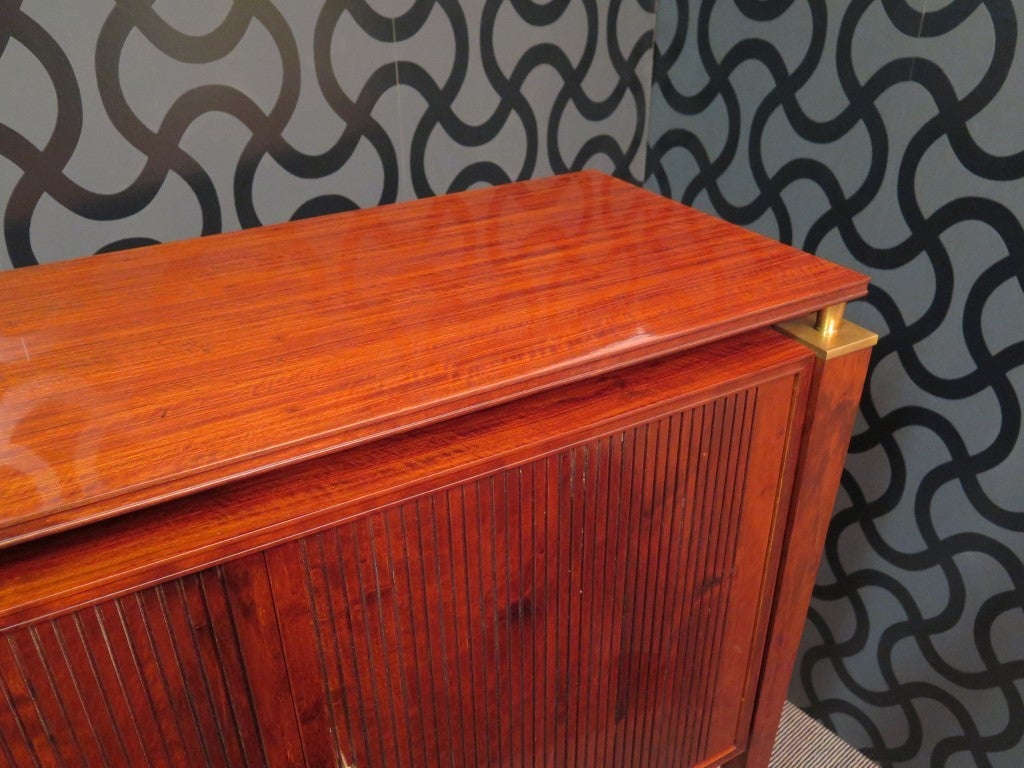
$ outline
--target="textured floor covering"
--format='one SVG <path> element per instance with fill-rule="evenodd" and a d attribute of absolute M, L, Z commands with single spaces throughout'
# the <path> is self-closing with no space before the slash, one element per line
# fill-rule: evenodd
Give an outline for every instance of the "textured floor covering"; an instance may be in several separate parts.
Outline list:
<path fill-rule="evenodd" d="M 878 764 L 868 759 L 826 728 L 787 701 L 768 768 L 878 768 Z"/>

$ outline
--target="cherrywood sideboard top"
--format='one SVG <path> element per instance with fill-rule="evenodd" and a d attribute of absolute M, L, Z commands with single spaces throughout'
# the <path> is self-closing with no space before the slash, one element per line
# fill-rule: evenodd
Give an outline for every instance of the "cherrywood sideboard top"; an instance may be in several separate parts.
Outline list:
<path fill-rule="evenodd" d="M 0 547 L 61 530 L 417 426 L 859 297 L 866 292 L 866 277 L 598 173 L 585 172 L 0 273 Z"/>

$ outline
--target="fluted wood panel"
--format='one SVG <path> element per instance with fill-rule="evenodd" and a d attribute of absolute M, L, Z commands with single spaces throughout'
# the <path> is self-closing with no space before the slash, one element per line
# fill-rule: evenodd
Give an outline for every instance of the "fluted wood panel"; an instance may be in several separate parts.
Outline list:
<path fill-rule="evenodd" d="M 746 665 L 756 601 L 736 606 L 728 597 L 735 572 L 742 495 L 757 397 L 751 390 L 386 509 L 347 524 L 238 561 L 224 569 L 236 608 L 242 650 L 251 668 L 265 670 L 253 693 L 261 723 L 276 730 L 270 761 L 329 764 L 332 758 L 360 766 L 692 766 L 725 751 L 736 742 L 736 694 L 720 690 L 720 673 L 727 664 Z M 747 625 L 726 642 L 727 614 L 736 609 L 749 611 Z M 715 714 L 716 692 L 734 703 L 733 712 Z M 266 604 L 273 594 L 273 617 L 246 607 Z"/>
<path fill-rule="evenodd" d="M 680 413 L 674 413 L 370 513 L 324 530 L 167 583 L 8 632 L 0 640 L 0 733 L 0 757 L 12 766 L 48 765 L 371 766 L 695 766 L 727 757 L 743 747 L 752 679 L 764 634 L 766 577 L 774 569 L 772 547 L 797 378 L 787 375 Z"/>
<path fill-rule="evenodd" d="M 227 613 L 227 597 L 220 569 L 212 569 L 6 634 L 0 641 L 0 732 L 21 737 L 0 739 L 0 752 L 11 766 L 249 766 L 263 763 L 261 748 L 235 634 Z"/>

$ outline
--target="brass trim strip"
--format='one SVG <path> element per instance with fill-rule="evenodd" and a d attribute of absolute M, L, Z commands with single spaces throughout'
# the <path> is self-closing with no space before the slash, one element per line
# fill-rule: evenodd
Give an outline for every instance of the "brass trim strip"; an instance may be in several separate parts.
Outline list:
<path fill-rule="evenodd" d="M 817 313 L 779 323 L 773 326 L 778 331 L 812 349 L 818 358 L 827 360 L 843 356 L 858 350 L 873 346 L 878 342 L 878 335 L 862 327 L 843 319 L 845 304 L 837 304 L 818 311 Z"/>

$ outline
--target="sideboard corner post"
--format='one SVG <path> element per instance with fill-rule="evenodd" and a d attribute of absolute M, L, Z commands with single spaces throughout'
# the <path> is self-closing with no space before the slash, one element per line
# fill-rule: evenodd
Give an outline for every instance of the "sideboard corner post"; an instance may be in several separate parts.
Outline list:
<path fill-rule="evenodd" d="M 768 764 L 802 634 L 855 419 L 872 347 L 877 343 L 877 335 L 842 318 L 843 306 L 826 308 L 811 316 L 777 324 L 775 329 L 814 350 L 815 357 L 807 415 L 800 444 L 800 454 L 782 546 L 781 565 L 775 587 L 774 603 L 747 750 L 736 763 L 747 768 L 763 768 Z"/>

